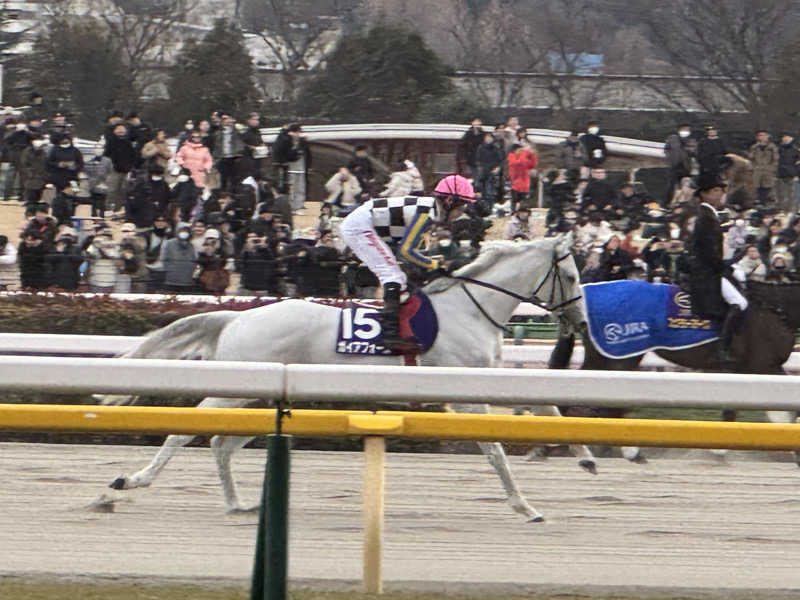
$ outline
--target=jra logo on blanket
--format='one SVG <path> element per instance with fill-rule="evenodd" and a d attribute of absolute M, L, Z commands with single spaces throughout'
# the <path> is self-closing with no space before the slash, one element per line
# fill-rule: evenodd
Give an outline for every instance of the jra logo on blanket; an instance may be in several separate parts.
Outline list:
<path fill-rule="evenodd" d="M 637 339 L 642 336 L 646 336 L 649 332 L 649 325 L 645 322 L 629 322 L 624 324 L 616 323 L 610 323 L 604 326 L 603 332 L 607 342 L 612 344 L 633 339 Z"/>
<path fill-rule="evenodd" d="M 359 307 L 354 309 L 345 308 L 342 312 L 340 324 L 340 335 L 337 344 L 337 352 L 349 354 L 387 354 L 391 353 L 382 344 L 382 328 L 378 317 L 379 310 L 367 307 Z"/>

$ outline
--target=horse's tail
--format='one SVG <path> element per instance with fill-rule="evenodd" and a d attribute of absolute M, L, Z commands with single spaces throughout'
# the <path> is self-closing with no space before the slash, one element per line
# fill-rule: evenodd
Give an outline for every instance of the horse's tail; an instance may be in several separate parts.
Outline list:
<path fill-rule="evenodd" d="M 550 356 L 548 363 L 548 368 L 553 369 L 563 369 L 568 368 L 573 353 L 575 342 L 575 333 L 565 336 L 559 337 L 557 342 Z"/>
<path fill-rule="evenodd" d="M 210 360 L 214 358 L 218 339 L 224 327 L 237 317 L 239 313 L 232 311 L 215 311 L 181 318 L 169 325 L 149 333 L 141 343 L 131 350 L 121 354 L 119 358 L 184 359 Z M 95 397 L 104 405 L 135 405 L 138 397 L 126 395 L 100 395 Z"/>

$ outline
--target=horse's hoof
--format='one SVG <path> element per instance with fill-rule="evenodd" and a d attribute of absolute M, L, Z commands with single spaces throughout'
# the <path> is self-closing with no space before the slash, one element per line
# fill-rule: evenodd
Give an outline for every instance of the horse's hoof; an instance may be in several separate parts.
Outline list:
<path fill-rule="evenodd" d="M 530 523 L 540 523 L 545 521 L 544 517 L 540 515 L 533 517 L 526 522 Z"/>
<path fill-rule="evenodd" d="M 634 456 L 628 459 L 630 462 L 641 465 L 648 464 L 648 460 L 647 459 L 642 453 L 639 453 Z"/>
<path fill-rule="evenodd" d="M 596 475 L 597 473 L 596 463 L 592 460 L 585 459 L 579 461 L 579 466 L 586 471 L 590 473 Z"/>
<path fill-rule="evenodd" d="M 248 508 L 237 506 L 227 509 L 227 514 L 251 514 L 259 511 L 261 504 L 257 504 Z"/>
<path fill-rule="evenodd" d="M 109 486 L 111 488 L 117 490 L 122 490 L 126 489 L 126 477 L 119 477 L 113 481 Z"/>

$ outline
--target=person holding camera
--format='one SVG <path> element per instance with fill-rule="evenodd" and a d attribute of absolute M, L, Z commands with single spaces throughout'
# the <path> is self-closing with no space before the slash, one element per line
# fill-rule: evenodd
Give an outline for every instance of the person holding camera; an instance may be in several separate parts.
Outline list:
<path fill-rule="evenodd" d="M 197 258 L 198 269 L 199 273 L 197 279 L 202 291 L 211 294 L 220 295 L 224 294 L 230 282 L 230 274 L 226 268 L 227 258 L 222 248 L 220 232 L 210 227 L 205 234 L 201 248 L 198 253 Z"/>
<path fill-rule="evenodd" d="M 88 275 L 89 291 L 96 293 L 111 293 L 115 291 L 119 269 L 118 261 L 120 257 L 118 245 L 113 238 L 113 232 L 109 226 L 100 228 L 84 252 L 84 256 L 88 263 Z"/>
<path fill-rule="evenodd" d="M 46 259 L 47 247 L 40 232 L 35 230 L 29 230 L 24 233 L 22 242 L 18 254 L 21 287 L 26 290 L 39 291 L 46 289 L 48 283 Z"/>
<path fill-rule="evenodd" d="M 119 293 L 146 293 L 148 275 L 145 248 L 145 240 L 137 234 L 135 224 L 128 222 L 123 224 L 120 231 L 121 235 L 119 246 L 120 264 L 115 291 Z"/>
<path fill-rule="evenodd" d="M 237 294 L 242 295 L 253 295 L 258 296 L 262 295 L 277 294 L 276 263 L 276 255 L 265 237 L 251 231 L 247 233 L 245 243 L 237 266 L 241 276 Z"/>
<path fill-rule="evenodd" d="M 74 229 L 65 226 L 57 234 L 53 248 L 47 253 L 46 260 L 49 271 L 49 285 L 63 291 L 77 291 L 80 279 L 79 268 L 84 259 L 77 241 L 77 234 Z"/>

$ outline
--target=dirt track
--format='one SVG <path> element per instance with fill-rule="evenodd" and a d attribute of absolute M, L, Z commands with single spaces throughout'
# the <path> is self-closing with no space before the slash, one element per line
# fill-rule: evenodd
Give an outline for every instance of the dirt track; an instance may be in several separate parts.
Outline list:
<path fill-rule="evenodd" d="M 740 461 L 738 457 L 723 465 L 707 453 L 693 453 L 690 459 L 663 459 L 641 467 L 616 459 L 600 460 L 598 477 L 581 472 L 572 459 L 552 459 L 545 463 L 528 463 L 514 456 L 513 468 L 527 497 L 549 520 L 543 524 L 525 524 L 503 504 L 499 483 L 482 456 L 389 454 L 387 461 L 386 541 L 384 575 L 387 582 L 424 582 L 422 587 L 446 581 L 450 589 L 473 589 L 469 583 L 584 589 L 600 586 L 647 588 L 700 588 L 725 597 L 725 589 L 800 590 L 800 470 L 791 463 Z M 138 469 L 151 459 L 154 449 L 137 447 L 0 444 L 0 503 L 0 575 L 29 574 L 193 579 L 210 577 L 246 580 L 250 573 L 257 516 L 223 514 L 220 491 L 208 449 L 187 449 L 177 456 L 151 488 L 117 493 L 104 486 L 120 473 Z M 359 580 L 361 575 L 360 454 L 299 451 L 293 453 L 290 574 L 293 580 Z M 265 455 L 262 450 L 246 450 L 235 457 L 235 471 L 243 499 L 257 500 Z M 120 499 L 113 513 L 90 512 L 84 507 L 102 492 Z"/>

